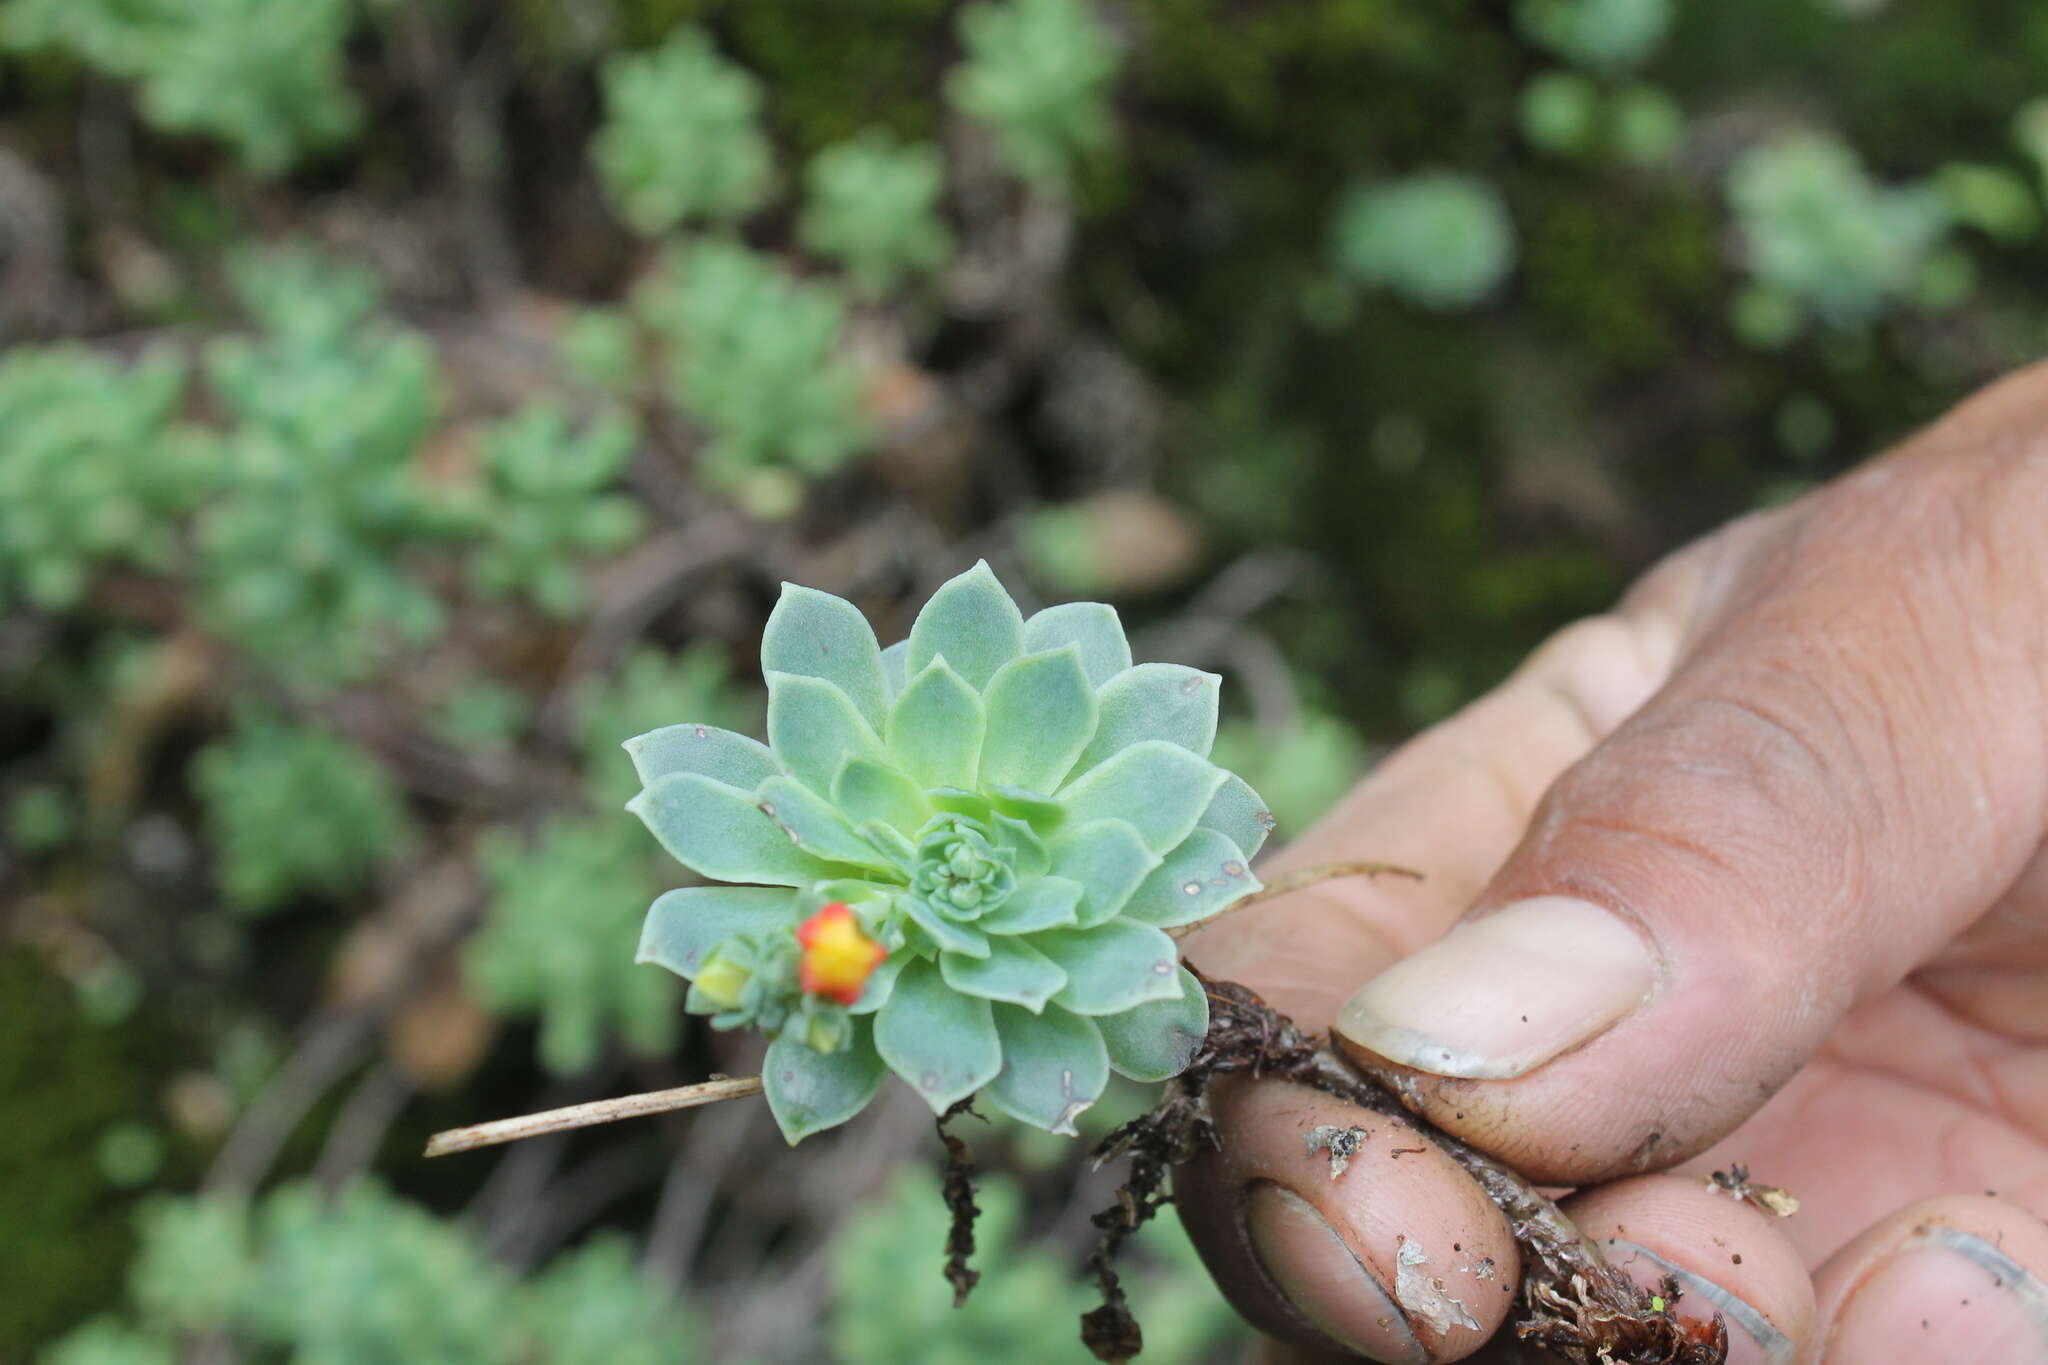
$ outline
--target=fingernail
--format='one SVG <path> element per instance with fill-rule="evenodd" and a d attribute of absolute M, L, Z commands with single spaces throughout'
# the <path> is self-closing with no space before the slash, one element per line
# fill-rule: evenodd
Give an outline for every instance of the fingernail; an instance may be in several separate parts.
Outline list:
<path fill-rule="evenodd" d="M 1682 1293 L 1676 1311 L 1682 1316 L 1708 1319 L 1720 1313 L 1729 1331 L 1728 1365 L 1790 1365 L 1796 1355 L 1796 1343 L 1749 1303 L 1711 1281 L 1689 1271 L 1638 1244 L 1619 1238 L 1608 1238 L 1604 1244 L 1609 1262 L 1627 1271 L 1639 1283 L 1653 1291 L 1666 1274 L 1676 1280 Z"/>
<path fill-rule="evenodd" d="M 1336 1030 L 1353 1042 L 1395 1063 L 1441 1076 L 1477 1079 L 1516 1078 L 1604 1031 L 1647 999 L 1655 980 L 1653 964 L 1639 935 L 1610 912 L 1570 897 L 1540 897 L 1515 904 L 1484 918 L 1459 925 L 1442 939 L 1393 965 L 1352 996 L 1338 1016 Z"/>
<path fill-rule="evenodd" d="M 1303 1317 L 1337 1344 L 1384 1365 L 1426 1365 L 1429 1356 L 1389 1292 L 1310 1203 L 1285 1187 L 1262 1181 L 1251 1189 L 1245 1209 L 1246 1229 L 1253 1253 L 1276 1288 Z"/>
<path fill-rule="evenodd" d="M 1841 1309 L 1824 1359 L 1831 1365 L 1886 1359 L 1940 1360 L 1951 1365 L 2036 1365 L 2048 1357 L 2048 1286 L 1991 1243 L 1956 1228 L 1931 1224 L 1902 1246 L 1856 1288 Z"/>

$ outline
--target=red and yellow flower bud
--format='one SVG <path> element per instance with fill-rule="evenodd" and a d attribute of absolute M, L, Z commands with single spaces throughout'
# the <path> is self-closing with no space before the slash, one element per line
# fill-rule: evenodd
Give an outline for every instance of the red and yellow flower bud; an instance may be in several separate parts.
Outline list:
<path fill-rule="evenodd" d="M 803 922 L 795 932 L 802 949 L 798 978 L 802 990 L 850 1006 L 858 1000 L 867 980 L 887 954 L 886 947 L 867 936 L 847 903 L 835 901 L 827 904 Z"/>

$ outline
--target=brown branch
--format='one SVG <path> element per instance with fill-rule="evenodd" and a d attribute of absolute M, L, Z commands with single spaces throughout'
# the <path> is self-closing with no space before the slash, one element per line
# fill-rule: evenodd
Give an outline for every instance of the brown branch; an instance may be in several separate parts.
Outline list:
<path fill-rule="evenodd" d="M 425 1156 L 431 1158 L 542 1135 L 762 1094 L 764 1087 L 762 1077 L 716 1077 L 703 1083 L 597 1101 L 448 1130 L 433 1135 L 425 1149 Z"/>
<path fill-rule="evenodd" d="M 1205 920 L 1168 929 L 1169 936 L 1180 939 L 1222 918 L 1264 902 L 1330 881 L 1352 877 L 1396 876 L 1417 881 L 1424 880 L 1421 872 L 1397 865 L 1368 861 L 1350 861 L 1313 866 L 1284 874 Z"/>

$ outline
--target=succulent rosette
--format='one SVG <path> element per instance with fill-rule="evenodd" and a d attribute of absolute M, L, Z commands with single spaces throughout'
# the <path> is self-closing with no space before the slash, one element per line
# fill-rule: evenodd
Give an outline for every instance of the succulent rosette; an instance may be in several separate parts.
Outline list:
<path fill-rule="evenodd" d="M 1024 1122 L 1061 1134 L 1103 1092 L 1111 1071 L 1152 1082 L 1182 1071 L 1207 1029 L 1207 1001 L 1167 931 L 1214 916 L 1260 886 L 1248 867 L 1272 822 L 1250 786 L 1207 760 L 1217 723 L 1218 677 L 1163 662 L 1134 665 L 1117 613 L 1103 603 L 1068 603 L 1025 617 L 984 562 L 942 586 L 921 610 L 906 641 L 884 650 L 858 608 L 832 595 L 788 584 L 766 627 L 761 656 L 769 691 L 768 744 L 705 724 L 672 725 L 626 742 L 645 789 L 628 804 L 672 855 L 714 884 L 669 891 L 652 905 L 639 956 L 692 980 L 688 1006 L 720 1027 L 755 1027 L 772 1038 L 764 1068 L 765 1094 L 791 1143 L 858 1114 L 892 1070 L 939 1112 L 973 1094 Z"/>

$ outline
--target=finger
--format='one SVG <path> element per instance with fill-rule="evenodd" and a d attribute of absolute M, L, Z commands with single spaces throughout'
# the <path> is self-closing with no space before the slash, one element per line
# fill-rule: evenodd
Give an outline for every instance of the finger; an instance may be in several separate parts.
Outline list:
<path fill-rule="evenodd" d="M 1914 1365 L 1937 1360 L 1947 1365 L 2038 1365 L 2048 1357 L 2048 1225 L 2015 1206 L 1986 1196 L 1952 1196 L 1912 1204 L 1879 1222 L 1827 1261 L 1816 1277 L 1822 1347 L 1818 1360 L 1824 1365 Z"/>
<path fill-rule="evenodd" d="M 1309 868 L 1356 860 L 1387 862 L 1422 871 L 1424 881 L 1347 879 L 1324 884 L 1209 925 L 1185 941 L 1188 957 L 1209 974 L 1253 986 L 1270 1003 L 1314 1033 L 1325 1030 L 1350 992 L 1395 959 L 1431 941 L 1462 915 L 1519 840 L 1544 788 L 1662 685 L 1706 573 L 1706 556 L 1687 553 L 1649 576 L 1615 614 L 1579 622 L 1547 642 L 1502 686 L 1397 750 L 1307 834 L 1288 845 L 1265 871 Z"/>
<path fill-rule="evenodd" d="M 1942 460 L 1914 451 L 1813 504 L 1754 553 L 1714 620 L 1661 691 L 1551 787 L 1526 836 L 1481 898 L 1482 914 L 1381 974 L 1346 1005 L 1337 1027 L 1431 1118 L 1542 1179 L 1571 1185 L 1671 1164 L 1727 1133 L 1803 1063 L 1852 1004 L 1896 983 L 1997 899 L 2040 842 L 2048 796 L 2040 585 L 2048 580 L 2048 545 L 2012 522 L 2013 501 L 2036 517 L 2048 508 L 2048 463 L 1985 485 L 1977 461 Z"/>
<path fill-rule="evenodd" d="M 1667 1293 L 1663 1281 L 1669 1275 L 1679 1290 L 1678 1315 L 1706 1322 L 1719 1313 L 1728 1329 L 1730 1365 L 1791 1365 L 1802 1358 L 1812 1335 L 1815 1315 L 1813 1285 L 1803 1261 L 1774 1218 L 1695 1179 L 1660 1175 L 1622 1180 L 1566 1201 L 1565 1208 L 1584 1234 L 1595 1241 L 1606 1258 L 1651 1293 Z"/>
<path fill-rule="evenodd" d="M 1278 1081 L 1220 1082 L 1212 1092 L 1222 1147 L 1175 1172 L 1175 1191 L 1183 1220 L 1224 1292 L 1247 1319 L 1276 1337 L 1311 1348 L 1348 1350 L 1375 1360 L 1414 1365 L 1463 1359 L 1494 1333 L 1512 1306 L 1521 1263 L 1506 1220 L 1469 1175 L 1404 1121 L 1367 1112 L 1315 1091 Z"/>

